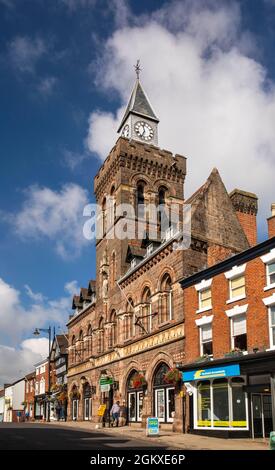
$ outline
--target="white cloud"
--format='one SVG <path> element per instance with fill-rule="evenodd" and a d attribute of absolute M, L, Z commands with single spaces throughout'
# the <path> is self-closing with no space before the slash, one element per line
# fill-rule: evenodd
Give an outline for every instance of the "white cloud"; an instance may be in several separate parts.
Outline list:
<path fill-rule="evenodd" d="M 262 64 L 250 55 L 253 51 L 252 37 L 245 31 L 241 30 L 242 20 L 240 10 L 236 3 L 175 1 L 169 3 L 149 17 L 142 16 L 142 21 L 136 18 L 126 27 L 117 29 L 106 43 L 97 66 L 97 84 L 102 86 L 106 91 L 120 96 L 122 105 L 114 115 L 96 110 L 90 114 L 87 141 L 88 149 L 104 160 L 117 138 L 116 130 L 128 100 L 134 79 L 133 66 L 137 58 L 141 58 L 142 72 L 141 79 L 145 89 L 160 120 L 159 131 L 160 146 L 187 156 L 188 172 L 186 183 L 187 193 L 192 192 L 204 181 L 213 166 L 218 167 L 229 190 L 238 187 L 255 192 L 259 195 L 262 211 L 268 214 L 270 202 L 275 199 L 273 178 L 275 167 L 275 98 L 274 83 L 267 80 L 267 72 Z"/>
<path fill-rule="evenodd" d="M 53 242 L 55 249 L 60 256 L 65 259 L 71 259 L 77 257 L 88 243 L 85 239 L 82 232 L 83 222 L 83 208 L 88 202 L 88 192 L 76 184 L 66 184 L 58 191 L 51 190 L 50 188 L 34 186 L 28 188 L 25 192 L 26 197 L 21 209 L 17 214 L 9 217 L 10 222 L 13 226 L 16 233 L 23 239 L 37 239 L 35 240 L 47 239 Z"/>
<path fill-rule="evenodd" d="M 2 345 L 0 343 L 0 386 L 6 383 L 11 383 L 18 379 L 23 377 L 34 370 L 34 364 L 38 362 L 48 355 L 48 340 L 45 338 L 40 338 L 38 339 L 28 339 L 22 342 L 18 348 Z"/>
<path fill-rule="evenodd" d="M 45 298 L 42 293 L 37 293 L 33 292 L 31 288 L 26 284 L 25 287 L 24 285 L 27 294 L 29 298 L 37 303 L 40 303 L 44 301 L 45 299 Z"/>
<path fill-rule="evenodd" d="M 27 36 L 16 36 L 8 45 L 8 53 L 10 61 L 13 66 L 18 72 L 25 73 L 34 73 L 36 64 L 41 57 L 47 53 L 47 47 L 43 39 L 38 37 L 34 38 L 31 38 Z"/>
<path fill-rule="evenodd" d="M 11 380 L 14 380 L 33 369 L 33 364 L 48 355 L 48 339 L 42 336 L 38 338 L 31 337 L 35 328 L 47 328 L 49 324 L 59 326 L 64 330 L 71 310 L 71 301 L 72 295 L 78 292 L 79 288 L 75 280 L 66 283 L 64 287 L 65 294 L 59 298 L 50 300 L 41 294 L 35 294 L 29 286 L 28 288 L 32 301 L 30 306 L 24 307 L 21 300 L 19 291 L 0 278 L 0 302 L 1 306 L 0 313 L 0 385 Z"/>

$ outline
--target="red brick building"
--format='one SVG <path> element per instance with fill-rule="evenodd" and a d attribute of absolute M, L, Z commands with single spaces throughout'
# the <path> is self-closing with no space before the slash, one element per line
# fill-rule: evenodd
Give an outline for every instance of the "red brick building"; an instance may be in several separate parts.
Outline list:
<path fill-rule="evenodd" d="M 255 245 L 256 235 L 252 233 L 253 224 L 247 226 L 251 235 L 251 241 L 254 246 L 219 263 L 198 272 L 180 281 L 183 291 L 185 319 L 185 364 L 181 367 L 186 388 L 188 392 L 186 400 L 186 429 L 191 432 L 240 437 L 247 435 L 254 437 L 268 437 L 275 424 L 275 223 L 275 212 L 268 220 L 270 238 L 262 243 Z"/>
<path fill-rule="evenodd" d="M 35 372 L 35 371 L 25 376 L 25 417 L 28 412 L 29 420 L 33 420 L 34 418 L 34 413 L 35 393 L 35 381 L 36 377 Z"/>
<path fill-rule="evenodd" d="M 47 398 L 47 394 L 49 390 L 48 379 L 49 375 L 49 368 L 48 359 L 45 359 L 34 365 L 35 369 L 35 382 L 34 413 L 34 418 L 38 420 L 46 420 L 48 411 Z"/>
<path fill-rule="evenodd" d="M 99 235 L 96 242 L 96 281 L 90 281 L 73 299 L 73 313 L 68 322 L 69 353 L 68 364 L 68 392 L 69 396 L 68 417 L 74 420 L 98 420 L 97 411 L 100 404 L 106 403 L 107 413 L 115 399 L 125 404 L 127 422 L 145 424 L 147 416 L 157 416 L 161 422 L 177 430 L 183 430 L 183 402 L 179 387 L 167 381 L 167 374 L 177 363 L 185 361 L 186 342 L 184 305 L 179 280 L 207 265 L 212 265 L 229 256 L 246 250 L 252 242 L 248 234 L 249 223 L 243 228 L 239 217 L 254 221 L 257 210 L 257 199 L 255 195 L 236 190 L 232 196 L 228 194 L 217 170 L 213 170 L 204 185 L 189 198 L 185 200 L 184 187 L 186 172 L 186 158 L 159 148 L 157 138 L 157 119 L 138 79 L 121 125 L 122 133 L 95 177 L 94 188 L 97 203 L 102 208 L 98 221 Z M 182 219 L 176 227 L 169 222 L 164 236 L 159 232 L 164 208 L 172 212 L 174 204 L 191 206 L 191 232 L 190 243 L 185 250 L 175 250 L 175 244 L 183 241 Z M 141 238 L 136 232 L 122 239 L 111 233 L 130 220 L 143 220 L 143 230 Z M 148 232 L 148 219 L 152 219 L 151 206 L 160 208 L 155 222 L 156 232 L 154 236 Z M 126 216 L 119 209 L 123 203 L 129 203 L 135 210 L 134 216 Z M 248 204 L 250 213 L 244 212 Z M 111 206 L 107 201 L 111 196 Z"/>

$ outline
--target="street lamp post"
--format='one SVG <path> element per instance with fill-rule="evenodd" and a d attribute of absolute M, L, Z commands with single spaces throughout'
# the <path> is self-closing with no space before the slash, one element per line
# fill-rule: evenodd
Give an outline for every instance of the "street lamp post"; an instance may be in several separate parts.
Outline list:
<path fill-rule="evenodd" d="M 50 388 L 51 384 L 50 375 L 50 361 L 51 343 L 51 328 L 50 325 L 48 329 L 38 328 L 37 327 L 33 333 L 35 336 L 39 336 L 41 332 L 44 332 L 48 334 L 49 344 L 48 366 L 48 397 L 50 396 Z M 47 421 L 50 422 L 50 400 L 48 399 L 48 404 L 47 409 L 48 407 Z"/>

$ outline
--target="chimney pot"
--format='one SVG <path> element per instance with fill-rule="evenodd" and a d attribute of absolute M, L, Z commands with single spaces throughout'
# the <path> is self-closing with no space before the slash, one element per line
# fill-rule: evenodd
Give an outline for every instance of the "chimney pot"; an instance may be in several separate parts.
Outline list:
<path fill-rule="evenodd" d="M 275 215 L 275 203 L 272 203 L 271 206 L 271 216 L 274 217 Z"/>

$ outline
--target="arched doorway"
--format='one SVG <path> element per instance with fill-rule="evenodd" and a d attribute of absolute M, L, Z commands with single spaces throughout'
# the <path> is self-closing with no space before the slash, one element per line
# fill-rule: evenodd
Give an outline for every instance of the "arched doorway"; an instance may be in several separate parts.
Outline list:
<path fill-rule="evenodd" d="M 142 412 L 143 401 L 144 393 L 142 386 L 136 388 L 135 379 L 138 373 L 137 370 L 133 370 L 130 374 L 128 378 L 126 387 L 127 397 L 128 419 L 129 422 L 141 422 L 142 418 L 141 414 Z"/>
<path fill-rule="evenodd" d="M 154 416 L 159 418 L 159 422 L 166 422 L 168 423 L 173 421 L 173 414 L 172 414 L 175 410 L 175 387 L 165 382 L 165 375 L 170 370 L 169 366 L 165 363 L 161 363 L 157 368 L 154 375 L 153 382 L 153 389 L 154 411 Z"/>
<path fill-rule="evenodd" d="M 79 401 L 80 395 L 78 389 L 79 388 L 75 385 L 74 385 L 71 392 L 70 396 L 71 400 L 72 412 L 71 411 L 72 419 L 74 421 L 78 420 L 79 416 Z"/>
<path fill-rule="evenodd" d="M 92 398 L 91 387 L 89 383 L 87 382 L 85 382 L 83 386 L 83 402 L 84 420 L 86 421 L 91 420 L 92 416 Z"/>

